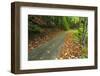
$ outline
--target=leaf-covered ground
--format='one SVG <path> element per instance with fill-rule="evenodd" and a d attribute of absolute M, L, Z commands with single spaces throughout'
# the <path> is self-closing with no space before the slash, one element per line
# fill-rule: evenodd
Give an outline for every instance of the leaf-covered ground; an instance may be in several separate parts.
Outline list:
<path fill-rule="evenodd" d="M 32 51 L 32 49 L 36 48 L 43 44 L 44 44 L 54 38 L 58 33 L 62 31 L 62 30 L 55 28 L 50 29 L 52 28 L 49 29 L 47 28 L 43 30 L 45 31 L 38 34 L 35 34 L 35 35 L 33 38 L 32 35 L 34 35 L 33 33 L 31 36 L 32 37 L 29 37 L 28 46 L 28 50 L 31 51 Z"/>
<path fill-rule="evenodd" d="M 73 36 L 73 32 L 69 31 L 69 33 L 68 31 L 65 37 L 64 42 L 64 43 L 61 47 L 58 55 L 58 59 L 69 59 L 80 58 L 82 54 L 82 48 L 80 43 L 75 41 Z"/>
<path fill-rule="evenodd" d="M 81 44 L 77 41 L 74 39 L 74 33 L 71 31 L 61 31 L 63 32 L 59 31 L 55 31 L 55 32 L 48 33 L 47 35 L 43 36 L 43 39 L 41 36 L 41 39 L 39 39 L 40 37 L 35 40 L 37 41 L 32 41 L 32 39 L 29 45 L 29 48 L 31 51 L 30 50 L 28 54 L 29 60 L 50 60 L 59 59 L 57 60 L 61 59 L 59 60 L 68 59 L 77 59 L 82 58 L 82 55 L 85 54 L 86 57 L 87 53 L 87 52 L 84 53 L 83 49 Z M 84 56 L 83 58 L 85 58 Z M 45 38 L 46 37 L 48 38 Z"/>

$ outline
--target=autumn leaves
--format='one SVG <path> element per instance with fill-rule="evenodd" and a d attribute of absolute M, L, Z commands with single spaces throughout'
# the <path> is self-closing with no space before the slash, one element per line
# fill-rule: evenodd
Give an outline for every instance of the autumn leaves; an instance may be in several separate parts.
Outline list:
<path fill-rule="evenodd" d="M 70 16 L 50 16 L 34 15 L 29 15 L 28 18 L 28 49 L 29 53 L 34 52 L 31 55 L 34 61 L 34 59 L 40 59 L 42 60 L 43 58 L 44 60 L 47 59 L 56 59 L 60 60 L 65 59 L 72 59 L 87 58 L 88 56 L 88 32 L 87 28 L 88 24 L 88 18 L 86 17 Z M 59 33 L 63 32 L 62 34 L 58 35 Z M 37 54 L 36 56 L 35 58 L 35 54 Z M 56 44 L 55 45 L 55 46 L 52 45 Z M 52 48 L 49 48 L 50 46 Z M 44 45 L 45 44 L 47 45 Z M 49 52 L 48 50 L 49 49 Z M 41 57 L 38 57 L 39 56 Z"/>
<path fill-rule="evenodd" d="M 73 59 L 80 58 L 80 57 L 82 53 L 82 49 L 81 45 L 77 42 L 74 41 L 73 36 L 73 32 L 69 32 L 71 31 L 67 32 L 66 37 L 65 35 L 64 43 L 60 49 L 58 56 L 58 59 L 62 59 L 60 60 L 65 59 Z"/>
<path fill-rule="evenodd" d="M 47 28 L 43 30 L 45 30 L 45 31 L 41 33 L 39 33 L 36 35 L 30 38 L 28 42 L 28 50 L 31 51 L 35 48 L 36 48 L 41 45 L 49 41 L 53 38 L 60 32 L 61 32 L 61 30 L 56 28 L 49 29 Z M 52 32 L 51 33 L 51 31 L 52 31 Z M 33 34 L 32 33 L 32 35 L 33 35 Z"/>

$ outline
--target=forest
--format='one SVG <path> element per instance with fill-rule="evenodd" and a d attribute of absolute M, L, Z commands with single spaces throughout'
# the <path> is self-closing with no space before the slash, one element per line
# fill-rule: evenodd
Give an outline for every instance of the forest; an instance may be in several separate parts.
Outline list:
<path fill-rule="evenodd" d="M 39 15 L 28 15 L 28 60 L 45 60 L 58 59 L 62 60 L 63 59 L 75 59 L 84 58 L 88 58 L 88 28 L 88 17 L 71 16 L 55 16 Z"/>

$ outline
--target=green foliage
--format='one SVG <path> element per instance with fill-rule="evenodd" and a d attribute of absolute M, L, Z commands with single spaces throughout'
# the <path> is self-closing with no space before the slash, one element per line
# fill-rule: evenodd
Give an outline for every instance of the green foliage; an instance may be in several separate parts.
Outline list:
<path fill-rule="evenodd" d="M 85 48 L 82 48 L 82 53 L 81 58 L 88 58 L 88 51 L 87 47 L 83 47 Z"/>
<path fill-rule="evenodd" d="M 73 38 L 74 36 L 74 40 L 75 42 L 79 42 L 80 45 L 81 43 L 82 51 L 81 49 L 82 53 L 81 58 L 88 58 L 88 34 L 86 32 L 86 36 L 85 45 L 83 48 L 82 43 L 82 38 L 83 28 L 80 28 L 76 30 L 73 30 L 73 36 L 74 34 Z"/>
<path fill-rule="evenodd" d="M 75 16 L 74 16 L 72 17 L 71 18 L 71 22 L 75 24 L 79 23 L 79 17 Z"/>
<path fill-rule="evenodd" d="M 77 41 L 81 43 L 82 35 L 82 28 L 80 28 L 74 31 L 74 37 L 75 41 Z"/>
<path fill-rule="evenodd" d="M 66 16 L 62 17 L 62 21 L 64 29 L 64 30 L 68 30 L 69 29 L 66 17 L 64 17 Z"/>
<path fill-rule="evenodd" d="M 41 32 L 42 30 L 43 29 L 35 24 L 28 23 L 30 24 L 27 26 L 29 26 L 28 30 L 32 32 Z"/>
<path fill-rule="evenodd" d="M 39 28 L 37 28 L 38 27 L 38 24 L 40 26 L 40 25 L 43 25 L 42 28 L 43 26 L 47 26 L 47 27 L 56 27 L 61 29 L 68 30 L 69 27 L 68 22 L 67 20 L 68 18 L 66 16 L 31 16 L 31 15 L 29 15 L 28 20 L 29 21 L 29 28 L 32 28 L 32 30 L 38 30 Z M 31 23 L 31 25 L 33 25 L 32 27 L 30 26 L 30 23 Z M 35 21 L 34 23 L 33 21 Z M 35 25 L 37 25 L 37 27 Z M 34 25 L 34 24 L 36 24 Z M 33 27 L 35 27 L 33 28 Z M 44 24 L 44 25 L 43 24 Z"/>
<path fill-rule="evenodd" d="M 29 31 L 37 32 L 41 32 L 43 30 L 43 26 L 44 28 L 45 26 L 49 28 L 50 27 L 62 29 L 67 31 L 68 30 L 73 29 L 77 29 L 76 33 L 77 32 L 75 35 L 77 36 L 75 37 L 79 39 L 76 40 L 79 40 L 82 44 L 82 38 L 84 41 L 84 38 L 87 38 L 87 30 L 88 18 L 86 17 L 70 16 L 42 16 L 38 15 L 40 16 L 35 16 L 29 15 L 28 20 L 29 24 L 28 22 Z"/>
<path fill-rule="evenodd" d="M 82 40 L 83 28 L 80 28 L 74 31 L 74 36 L 76 41 L 80 42 L 80 44 L 82 44 Z M 87 31 L 85 35 L 86 39 L 85 42 L 87 45 L 88 41 L 87 43 L 88 39 L 88 34 Z"/>

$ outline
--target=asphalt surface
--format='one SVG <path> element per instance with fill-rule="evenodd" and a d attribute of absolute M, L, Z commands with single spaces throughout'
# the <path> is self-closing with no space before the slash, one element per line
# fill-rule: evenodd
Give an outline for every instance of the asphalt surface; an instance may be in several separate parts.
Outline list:
<path fill-rule="evenodd" d="M 66 34 L 66 32 L 62 32 L 58 34 L 56 35 L 58 36 L 56 36 L 52 39 L 44 44 L 43 44 L 38 47 L 33 49 L 32 51 L 28 52 L 28 60 L 53 60 L 57 58 L 57 55 L 59 51 L 59 49 L 63 43 L 64 42 L 64 38 Z"/>

